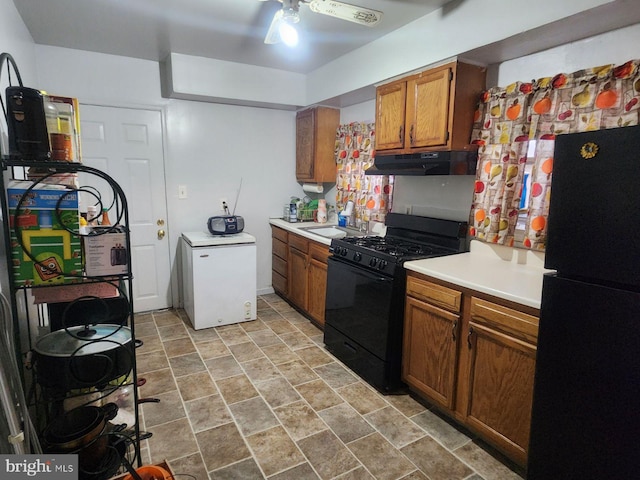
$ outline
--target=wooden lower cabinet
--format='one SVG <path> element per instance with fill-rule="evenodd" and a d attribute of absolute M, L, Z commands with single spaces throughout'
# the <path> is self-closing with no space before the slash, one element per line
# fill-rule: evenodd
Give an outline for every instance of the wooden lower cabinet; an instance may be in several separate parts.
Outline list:
<path fill-rule="evenodd" d="M 272 285 L 275 291 L 279 294 L 286 297 L 288 294 L 288 232 L 278 227 L 272 226 Z"/>
<path fill-rule="evenodd" d="M 532 403 L 538 321 L 537 310 L 496 299 L 481 298 L 477 292 L 449 285 L 442 285 L 436 280 L 410 272 L 408 277 L 403 352 L 403 379 L 415 393 L 435 405 L 442 411 L 473 431 L 517 463 L 524 466 L 526 462 Z"/>
<path fill-rule="evenodd" d="M 403 360 L 403 373 L 404 381 L 414 388 L 419 393 L 429 398 L 440 406 L 451 409 L 454 403 L 457 356 L 457 348 L 459 315 L 447 311 L 412 297 L 407 297 L 405 310 L 406 316 L 404 333 Z"/>
<path fill-rule="evenodd" d="M 324 326 L 326 287 L 327 277 L 327 259 L 329 255 L 329 247 L 291 232 L 286 231 L 278 227 L 272 226 L 272 285 L 275 291 L 288 300 L 309 317 L 320 327 Z"/>
<path fill-rule="evenodd" d="M 309 261 L 307 282 L 308 290 L 308 303 L 307 312 L 320 326 L 324 326 L 327 274 L 327 259 L 329 255 L 328 247 L 314 242 L 310 242 L 309 247 Z"/>
<path fill-rule="evenodd" d="M 296 241 L 296 236 L 290 235 L 290 241 L 288 249 L 289 254 L 288 263 L 288 276 L 289 280 L 288 299 L 298 307 L 303 310 L 307 310 L 308 288 L 308 258 L 307 251 L 308 245 L 307 241 L 303 239 Z M 294 239 L 294 243 L 290 242 Z"/>
<path fill-rule="evenodd" d="M 468 400 L 465 413 L 468 425 L 492 443 L 498 444 L 504 452 L 518 463 L 525 465 L 528 449 L 535 368 L 536 345 L 538 318 L 494 303 L 471 297 L 471 311 L 468 334 L 468 348 L 470 353 L 468 365 Z"/>

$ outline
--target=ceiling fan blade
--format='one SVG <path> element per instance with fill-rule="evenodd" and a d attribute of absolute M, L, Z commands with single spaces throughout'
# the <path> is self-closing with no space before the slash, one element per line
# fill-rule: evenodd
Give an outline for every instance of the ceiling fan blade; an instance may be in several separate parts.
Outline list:
<path fill-rule="evenodd" d="M 333 0 L 312 0 L 304 3 L 308 3 L 309 8 L 314 12 L 331 16 L 370 27 L 375 25 L 381 20 L 383 13 L 379 11 L 374 10 L 364 7 L 356 6 Z"/>
<path fill-rule="evenodd" d="M 283 10 L 279 9 L 274 15 L 264 40 L 264 44 L 272 44 L 279 43 L 281 40 L 279 30 L 279 25 L 282 20 L 283 16 Z"/>

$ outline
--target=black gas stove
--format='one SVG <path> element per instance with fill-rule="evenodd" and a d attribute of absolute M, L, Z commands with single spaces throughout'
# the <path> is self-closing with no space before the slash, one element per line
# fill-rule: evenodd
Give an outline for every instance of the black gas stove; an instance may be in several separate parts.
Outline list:
<path fill-rule="evenodd" d="M 467 224 L 463 222 L 389 213 L 387 219 L 387 231 L 384 237 L 377 236 L 349 237 L 332 240 L 330 251 L 333 255 L 345 261 L 378 271 L 388 275 L 394 275 L 397 267 L 406 261 L 428 258 L 459 253 L 466 250 L 466 238 Z"/>
<path fill-rule="evenodd" d="M 392 393 L 402 389 L 403 385 L 400 379 L 406 274 L 403 264 L 408 261 L 461 253 L 467 250 L 467 224 L 462 222 L 391 213 L 386 218 L 386 236 L 350 237 L 332 240 L 328 262 L 324 341 L 328 349 L 355 372 L 384 393 Z"/>

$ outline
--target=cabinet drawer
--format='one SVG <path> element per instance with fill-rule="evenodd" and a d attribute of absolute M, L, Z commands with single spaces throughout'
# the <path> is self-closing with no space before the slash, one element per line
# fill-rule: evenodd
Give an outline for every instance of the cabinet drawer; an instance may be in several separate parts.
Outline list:
<path fill-rule="evenodd" d="M 272 286 L 276 292 L 279 292 L 285 295 L 289 294 L 288 293 L 287 284 L 287 278 L 281 275 L 277 271 L 272 270 Z"/>
<path fill-rule="evenodd" d="M 285 230 L 278 227 L 272 226 L 272 237 L 282 241 L 282 242 L 287 243 L 288 239 L 288 232 Z"/>
<path fill-rule="evenodd" d="M 453 312 L 460 312 L 462 293 L 460 292 L 410 275 L 407 279 L 407 294 L 420 299 L 425 300 Z"/>
<path fill-rule="evenodd" d="M 286 262 L 288 257 L 287 252 L 288 252 L 286 243 L 276 238 L 272 238 L 272 251 L 273 255 L 278 257 L 282 259 Z"/>
<path fill-rule="evenodd" d="M 308 252 L 308 247 L 309 243 L 307 239 L 298 235 L 290 234 L 288 243 L 290 247 L 294 248 L 305 254 Z"/>
<path fill-rule="evenodd" d="M 325 245 L 313 242 L 309 242 L 309 253 L 310 257 L 319 261 L 327 265 L 327 259 L 329 256 L 329 247 Z"/>
<path fill-rule="evenodd" d="M 288 266 L 287 261 L 277 256 L 278 255 L 272 254 L 272 270 L 280 274 L 285 278 L 287 277 Z"/>
<path fill-rule="evenodd" d="M 538 324 L 540 320 L 536 317 L 511 308 L 474 297 L 471 298 L 471 321 L 483 325 L 487 326 L 525 341 L 534 345 L 537 345 Z"/>

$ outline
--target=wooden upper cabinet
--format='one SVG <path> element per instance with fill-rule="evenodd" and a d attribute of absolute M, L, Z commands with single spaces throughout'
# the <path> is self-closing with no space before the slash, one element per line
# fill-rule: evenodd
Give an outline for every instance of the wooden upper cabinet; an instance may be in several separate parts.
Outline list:
<path fill-rule="evenodd" d="M 314 107 L 296 113 L 296 177 L 298 181 L 323 183 L 324 182 L 335 182 L 336 178 L 335 143 L 337 130 L 339 123 L 340 113 L 338 109 L 323 107 Z"/>
<path fill-rule="evenodd" d="M 479 96 L 486 86 L 486 69 L 459 62 L 452 62 L 378 87 L 376 91 L 376 151 L 392 154 L 399 154 L 435 150 L 458 150 L 469 148 L 474 112 Z"/>
<path fill-rule="evenodd" d="M 401 149 L 404 145 L 404 131 L 406 100 L 406 93 L 407 85 L 405 81 L 396 82 L 380 87 L 376 91 L 376 150 L 395 149 Z"/>
<path fill-rule="evenodd" d="M 448 122 L 449 116 L 450 83 L 452 76 L 452 69 L 442 69 L 411 80 L 406 84 L 409 95 L 407 99 L 407 108 L 408 148 L 415 148 L 446 145 L 449 134 Z"/>

